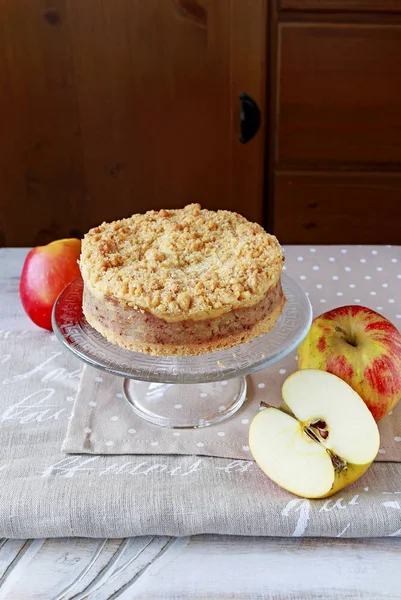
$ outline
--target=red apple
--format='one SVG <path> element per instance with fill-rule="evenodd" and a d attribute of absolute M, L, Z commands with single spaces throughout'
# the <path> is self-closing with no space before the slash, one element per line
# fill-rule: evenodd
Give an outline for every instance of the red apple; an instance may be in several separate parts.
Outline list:
<path fill-rule="evenodd" d="M 396 404 L 401 397 L 401 335 L 394 325 L 383 316 L 366 307 L 354 305 L 336 308 L 314 319 L 310 331 L 298 350 L 299 369 L 318 369 L 332 373 L 344 380 L 361 396 L 377 421 L 384 417 Z"/>
<path fill-rule="evenodd" d="M 51 317 L 53 306 L 59 294 L 71 281 L 80 276 L 80 270 L 78 264 L 81 246 L 80 240 L 72 238 L 53 241 L 45 246 L 40 246 L 33 249 L 28 253 L 23 266 L 20 282 L 20 297 L 24 310 L 35 324 L 47 330 L 52 330 Z"/>

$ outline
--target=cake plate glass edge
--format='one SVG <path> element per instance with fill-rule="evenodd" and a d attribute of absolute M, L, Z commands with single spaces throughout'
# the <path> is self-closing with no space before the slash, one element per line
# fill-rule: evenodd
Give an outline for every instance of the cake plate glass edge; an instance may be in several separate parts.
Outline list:
<path fill-rule="evenodd" d="M 308 332 L 312 319 L 312 309 L 308 298 L 295 281 L 283 274 L 282 283 L 287 302 L 280 317 L 272 330 L 249 343 L 227 350 L 197 356 L 169 357 L 150 356 L 122 349 L 110 343 L 87 323 L 82 311 L 83 281 L 78 279 L 70 283 L 60 295 L 54 306 L 52 320 L 54 333 L 61 343 L 86 363 L 98 369 L 126 378 L 123 385 L 124 397 L 136 414 L 154 424 L 171 428 L 198 428 L 220 422 L 234 414 L 246 400 L 246 376 L 280 360 L 297 348 Z"/>

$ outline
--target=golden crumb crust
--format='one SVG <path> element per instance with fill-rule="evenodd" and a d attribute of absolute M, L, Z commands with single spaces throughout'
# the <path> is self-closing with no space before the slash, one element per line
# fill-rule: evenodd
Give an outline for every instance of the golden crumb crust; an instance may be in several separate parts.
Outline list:
<path fill-rule="evenodd" d="M 282 250 L 275 236 L 266 233 L 260 225 L 250 222 L 240 215 L 229 211 L 209 211 L 194 203 L 182 209 L 151 211 L 110 223 L 104 223 L 88 232 L 83 240 L 80 263 L 83 280 L 91 293 L 100 297 L 109 296 L 140 311 L 146 311 L 168 322 L 186 319 L 202 319 L 216 317 L 234 309 L 257 304 L 272 286 L 276 285 L 279 280 L 284 260 Z"/>

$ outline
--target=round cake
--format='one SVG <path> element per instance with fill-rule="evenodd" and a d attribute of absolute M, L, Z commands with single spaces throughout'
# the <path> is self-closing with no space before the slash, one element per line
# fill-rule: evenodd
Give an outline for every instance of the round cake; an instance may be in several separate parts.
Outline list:
<path fill-rule="evenodd" d="M 83 310 L 88 323 L 111 342 L 129 350 L 155 355 L 195 355 L 233 347 L 269 331 L 281 314 L 285 301 L 280 278 L 284 257 L 276 237 L 265 232 L 262 227 L 233 212 L 206 210 L 195 204 L 176 210 L 152 211 L 110 223 L 105 223 L 89 231 L 83 240 L 80 264 L 84 285 Z"/>

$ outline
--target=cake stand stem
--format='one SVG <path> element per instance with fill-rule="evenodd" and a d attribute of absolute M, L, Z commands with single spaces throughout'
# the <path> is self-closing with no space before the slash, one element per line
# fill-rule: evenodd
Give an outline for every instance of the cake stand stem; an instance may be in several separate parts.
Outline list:
<path fill-rule="evenodd" d="M 230 417 L 241 408 L 246 399 L 247 386 L 245 377 L 222 381 L 194 384 L 171 384 L 144 382 L 128 378 L 124 379 L 123 386 L 124 395 L 131 409 L 140 417 L 147 421 L 159 426 L 174 429 L 192 429 L 204 427 L 219 423 Z"/>

